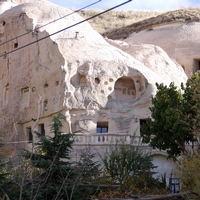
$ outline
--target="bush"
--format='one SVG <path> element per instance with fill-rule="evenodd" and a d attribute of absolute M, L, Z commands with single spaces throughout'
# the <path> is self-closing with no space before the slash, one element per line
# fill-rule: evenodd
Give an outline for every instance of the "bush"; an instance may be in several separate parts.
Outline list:
<path fill-rule="evenodd" d="M 189 153 L 183 156 L 183 157 L 180 163 L 180 174 L 182 182 L 182 190 L 190 190 L 195 192 L 198 196 L 199 199 L 200 197 L 200 170 L 199 172 L 200 166 L 200 154 L 199 149 L 197 152 L 193 153 Z"/>
<path fill-rule="evenodd" d="M 120 145 L 116 144 L 113 148 L 112 146 L 109 151 L 101 158 L 105 166 L 105 170 L 107 174 L 107 180 L 116 184 L 120 184 L 121 196 L 125 197 L 130 194 L 158 194 L 162 192 L 166 192 L 167 191 L 165 179 L 161 181 L 157 179 L 153 178 L 153 174 L 151 170 L 157 167 L 153 165 L 151 155 L 141 151 L 138 147 L 131 147 L 124 144 Z M 105 195 L 109 194 L 114 194 L 113 190 L 109 190 L 104 192 Z"/>

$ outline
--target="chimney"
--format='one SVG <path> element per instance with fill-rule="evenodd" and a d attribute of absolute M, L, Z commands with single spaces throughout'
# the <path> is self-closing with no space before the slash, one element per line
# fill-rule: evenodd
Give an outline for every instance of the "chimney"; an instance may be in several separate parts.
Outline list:
<path fill-rule="evenodd" d="M 79 37 L 79 32 L 75 32 L 75 39 L 77 39 L 78 41 Z"/>

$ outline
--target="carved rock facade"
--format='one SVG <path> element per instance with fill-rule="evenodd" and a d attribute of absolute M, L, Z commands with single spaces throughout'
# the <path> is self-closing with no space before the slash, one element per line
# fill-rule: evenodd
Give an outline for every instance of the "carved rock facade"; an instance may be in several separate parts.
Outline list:
<path fill-rule="evenodd" d="M 91 27 L 89 23 L 85 22 L 74 27 L 74 24 L 83 20 L 80 16 L 67 9 L 45 1 L 37 1 L 33 3 L 20 4 L 16 6 L 12 0 L 1 3 L 0 28 L 0 94 L 0 113 L 1 117 L 0 128 L 3 132 L 6 141 L 8 141 L 7 149 L 12 150 L 11 154 L 15 154 L 20 147 L 29 148 L 35 138 L 33 132 L 38 131 L 44 134 L 50 134 L 49 126 L 53 116 L 61 111 L 66 117 L 66 123 L 64 123 L 64 132 L 78 131 L 74 147 L 74 153 L 79 154 L 80 150 L 89 145 L 94 151 L 102 153 L 110 145 L 122 140 L 129 145 L 138 145 L 147 150 L 151 150 L 148 146 L 141 144 L 140 131 L 140 125 L 150 114 L 151 98 L 156 92 L 155 82 L 168 84 L 173 80 L 179 87 L 181 82 L 185 82 L 187 78 L 181 66 L 173 62 L 161 48 L 151 45 L 124 45 L 126 52 L 119 49 L 114 41 L 108 42 Z M 168 178 L 174 165 L 171 161 L 167 161 L 165 156 L 160 151 L 153 151 L 155 164 L 159 164 L 158 172 L 162 173 L 167 171 Z M 62 15 L 67 17 L 58 20 Z M 7 9 L 8 2 L 11 8 Z M 115 46 L 108 44 L 114 42 Z"/>

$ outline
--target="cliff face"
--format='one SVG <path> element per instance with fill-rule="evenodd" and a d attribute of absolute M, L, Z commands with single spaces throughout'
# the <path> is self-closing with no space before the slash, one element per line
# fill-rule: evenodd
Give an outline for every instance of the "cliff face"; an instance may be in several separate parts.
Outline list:
<path fill-rule="evenodd" d="M 76 138 L 75 147 L 77 153 L 88 144 L 92 146 L 92 150 L 102 153 L 107 145 L 122 140 L 130 145 L 137 145 L 141 142 L 140 133 L 140 123 L 150 115 L 151 97 L 156 94 L 155 82 L 163 83 L 167 85 L 173 81 L 179 87 L 181 82 L 185 83 L 187 78 L 181 66 L 173 62 L 161 48 L 153 45 L 136 45 L 118 41 L 106 40 L 92 28 L 88 22 L 81 23 L 84 19 L 77 14 L 68 9 L 60 7 L 47 1 L 32 1 L 18 4 L 14 1 L 8 1 L 0 3 L 0 84 L 0 129 L 8 143 L 4 152 L 8 156 L 14 154 L 19 148 L 30 148 L 33 140 L 35 141 L 34 130 L 50 136 L 50 125 L 53 115 L 62 112 L 66 118 L 63 127 L 63 132 L 82 131 Z M 169 172 L 174 168 L 174 164 L 163 156 L 156 154 L 154 158 L 155 163 L 159 163 L 158 171 L 162 173 Z M 106 134 L 95 134 L 99 131 Z M 162 162 L 168 163 L 162 167 Z"/>
<path fill-rule="evenodd" d="M 138 22 L 117 30 L 104 33 L 104 37 L 105 36 L 111 39 L 120 39 L 127 43 L 131 46 L 136 44 L 137 45 L 146 44 L 155 45 L 161 47 L 165 51 L 166 51 L 170 58 L 181 65 L 188 77 L 189 77 L 198 70 L 200 69 L 200 52 L 199 54 L 200 36 L 199 32 L 200 24 L 200 8 L 191 8 L 189 9 L 183 9 L 167 12 L 157 16 Z"/>
<path fill-rule="evenodd" d="M 188 23 L 180 22 L 173 22 L 175 23 L 170 23 L 157 25 L 153 26 L 151 30 L 144 30 L 137 33 L 133 33 L 129 35 L 129 36 L 125 41 L 131 44 L 151 44 L 159 46 L 165 50 L 171 58 L 180 64 L 183 68 L 188 77 L 193 73 L 200 69 L 199 67 L 200 53 L 199 54 L 200 37 L 199 33 L 200 23 L 198 22 L 192 22 Z"/>
<path fill-rule="evenodd" d="M 152 45 L 124 45 L 123 51 L 116 47 L 116 42 L 112 41 L 106 42 L 104 38 L 93 29 L 88 22 L 80 23 L 83 18 L 67 9 L 45 1 L 32 2 L 16 5 L 12 4 L 13 7 L 4 11 L 5 5 L 1 2 L 2 13 L 0 16 L 0 86 L 0 113 L 1 117 L 0 124 L 0 128 L 5 135 L 6 141 L 12 141 L 21 140 L 25 141 L 29 139 L 27 133 L 30 129 L 38 131 L 41 123 L 47 134 L 49 130 L 49 124 L 54 114 L 61 112 L 65 115 L 67 121 L 63 128 L 65 132 L 80 130 L 88 134 L 96 133 L 96 128 L 99 122 L 108 127 L 109 132 L 125 132 L 130 135 L 139 134 L 140 119 L 146 119 L 149 115 L 149 107 L 151 104 L 151 97 L 156 93 L 155 82 L 168 84 L 173 81 L 178 85 L 187 79 L 181 67 L 173 62 L 162 49 Z M 67 16 L 59 20 L 55 20 L 63 16 Z"/>

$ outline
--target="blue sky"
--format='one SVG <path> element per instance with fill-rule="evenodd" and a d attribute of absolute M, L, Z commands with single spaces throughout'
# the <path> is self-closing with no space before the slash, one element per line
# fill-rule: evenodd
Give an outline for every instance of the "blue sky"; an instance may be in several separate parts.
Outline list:
<path fill-rule="evenodd" d="M 200 8 L 200 0 L 133 0 L 127 4 L 120 7 L 119 10 L 156 10 L 160 11 L 165 10 L 173 10 L 182 8 L 195 7 L 199 6 Z M 49 0 L 50 2 L 66 7 L 73 9 L 79 9 L 92 3 L 99 0 Z M 90 9 L 106 9 L 114 6 L 121 3 L 125 2 L 127 0 L 102 0 L 97 4 L 95 5 L 90 7 Z"/>

